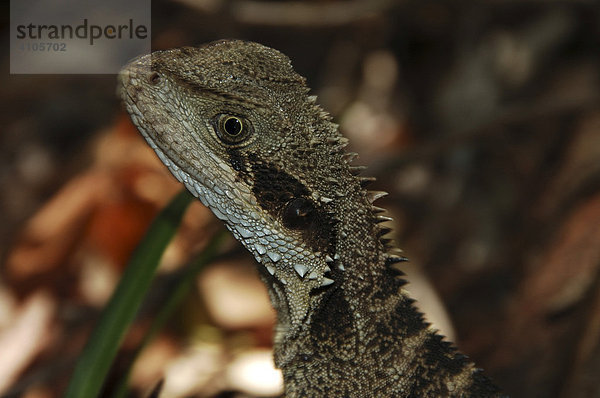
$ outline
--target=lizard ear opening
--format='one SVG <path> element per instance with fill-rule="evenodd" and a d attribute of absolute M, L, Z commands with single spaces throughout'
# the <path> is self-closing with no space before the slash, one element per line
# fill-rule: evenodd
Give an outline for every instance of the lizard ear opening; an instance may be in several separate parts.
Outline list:
<path fill-rule="evenodd" d="M 296 230 L 309 228 L 313 223 L 316 214 L 314 206 L 308 199 L 302 198 L 295 198 L 288 202 L 281 213 L 282 221 L 285 227 Z"/>
<path fill-rule="evenodd" d="M 230 145 L 239 145 L 248 139 L 251 135 L 251 127 L 247 120 L 241 117 L 227 114 L 222 114 L 217 116 L 215 125 L 218 138 L 225 144 Z"/>

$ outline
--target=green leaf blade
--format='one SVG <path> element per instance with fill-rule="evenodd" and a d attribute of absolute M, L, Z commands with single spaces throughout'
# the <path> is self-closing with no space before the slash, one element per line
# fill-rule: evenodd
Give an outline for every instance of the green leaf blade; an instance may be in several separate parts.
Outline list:
<path fill-rule="evenodd" d="M 104 310 L 82 353 L 77 362 L 74 373 L 66 393 L 65 398 L 94 398 L 98 396 L 104 380 L 128 328 L 134 319 L 147 292 L 153 279 L 163 253 L 169 243 L 176 232 L 186 210 L 193 198 L 187 191 L 182 191 L 163 209 L 153 222 L 144 238 L 135 251 L 116 289 Z"/>

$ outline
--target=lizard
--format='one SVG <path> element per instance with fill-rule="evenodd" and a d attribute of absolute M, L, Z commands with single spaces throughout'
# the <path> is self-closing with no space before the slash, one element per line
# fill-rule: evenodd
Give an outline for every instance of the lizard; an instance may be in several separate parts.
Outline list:
<path fill-rule="evenodd" d="M 196 47 L 185 47 L 153 52 L 131 61 L 120 73 L 118 91 L 133 123 L 173 175 L 217 217 L 256 258 L 260 277 L 265 283 L 277 317 L 274 335 L 274 362 L 283 372 L 285 396 L 289 397 L 499 397 L 504 395 L 476 365 L 428 324 L 403 286 L 406 282 L 398 264 L 406 260 L 388 239 L 387 212 L 372 203 L 387 193 L 367 190 L 367 185 L 375 179 L 362 176 L 363 166 L 354 166 L 355 153 L 344 151 L 349 139 L 342 136 L 331 115 L 318 104 L 303 78 L 293 69 L 290 59 L 279 51 L 256 43 L 237 40 L 223 40 Z"/>

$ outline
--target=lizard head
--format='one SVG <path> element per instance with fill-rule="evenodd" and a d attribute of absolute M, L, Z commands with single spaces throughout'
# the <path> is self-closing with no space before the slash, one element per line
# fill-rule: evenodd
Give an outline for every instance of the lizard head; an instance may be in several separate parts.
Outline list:
<path fill-rule="evenodd" d="M 221 220 L 258 260 L 262 277 L 267 283 L 272 301 L 278 313 L 280 326 L 287 330 L 306 321 L 312 299 L 324 291 L 335 287 L 336 276 L 340 276 L 343 269 L 336 251 L 337 200 L 357 188 L 346 183 L 352 177 L 342 150 L 346 142 L 328 116 L 308 93 L 304 78 L 294 71 L 288 58 L 276 50 L 254 43 L 238 41 L 220 41 L 198 48 L 182 48 L 158 52 L 138 58 L 125 67 L 120 76 L 120 94 L 135 125 L 171 172 Z"/>

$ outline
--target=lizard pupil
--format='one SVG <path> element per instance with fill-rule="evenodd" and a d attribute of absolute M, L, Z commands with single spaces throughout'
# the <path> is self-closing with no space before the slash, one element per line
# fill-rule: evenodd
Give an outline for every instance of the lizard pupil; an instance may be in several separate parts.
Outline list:
<path fill-rule="evenodd" d="M 234 117 L 230 117 L 225 120 L 225 121 L 223 125 L 224 129 L 225 129 L 226 133 L 232 136 L 236 136 L 242 132 L 243 128 L 241 121 L 238 118 Z"/>
<path fill-rule="evenodd" d="M 312 223 L 315 212 L 314 206 L 311 201 L 304 198 L 295 198 L 287 203 L 282 213 L 282 221 L 285 227 L 292 229 L 307 229 Z"/>
<path fill-rule="evenodd" d="M 237 146 L 243 143 L 248 138 L 251 136 L 252 128 L 248 121 L 240 117 L 226 114 L 220 114 L 215 121 L 215 125 L 218 138 L 225 144 L 233 146 Z"/>

